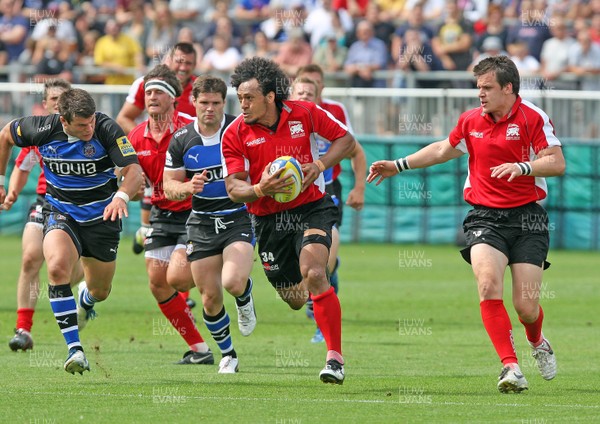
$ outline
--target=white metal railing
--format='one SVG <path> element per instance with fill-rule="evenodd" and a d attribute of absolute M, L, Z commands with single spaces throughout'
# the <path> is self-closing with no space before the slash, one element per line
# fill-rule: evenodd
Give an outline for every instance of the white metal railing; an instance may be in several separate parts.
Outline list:
<path fill-rule="evenodd" d="M 339 101 L 345 105 L 349 112 L 352 125 L 356 134 L 393 135 L 404 135 L 445 137 L 455 124 L 460 114 L 467 109 L 479 106 L 476 89 L 409 89 L 393 88 L 383 89 L 326 87 L 324 96 Z M 589 92 L 545 89 L 547 90 L 526 90 L 521 93 L 522 97 L 532 101 L 546 111 L 554 123 L 559 138 L 575 138 L 585 140 L 600 140 L 600 92 Z M 4 123 L 13 118 L 30 114 L 35 104 L 41 102 L 42 84 L 33 83 L 0 83 L 0 123 Z M 74 85 L 88 91 L 93 95 L 97 103 L 97 108 L 111 116 L 116 117 L 126 97 L 130 86 L 94 85 Z M 239 106 L 234 89 L 230 88 L 228 92 L 227 111 L 234 114 L 239 113 Z"/>

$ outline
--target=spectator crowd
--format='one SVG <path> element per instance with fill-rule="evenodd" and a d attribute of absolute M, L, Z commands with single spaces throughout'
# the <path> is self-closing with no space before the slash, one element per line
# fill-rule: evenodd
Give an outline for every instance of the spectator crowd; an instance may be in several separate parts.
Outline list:
<path fill-rule="evenodd" d="M 16 64 L 30 70 L 23 78 L 35 78 L 39 83 L 51 77 L 60 77 L 78 83 L 129 84 L 160 62 L 174 44 L 183 41 L 192 43 L 197 51 L 196 74 L 215 74 L 227 80 L 235 66 L 246 57 L 257 56 L 272 58 L 293 78 L 298 68 L 314 62 L 320 64 L 325 72 L 344 79 L 347 85 L 358 87 L 405 87 L 408 73 L 430 71 L 470 71 L 481 59 L 498 54 L 509 55 L 517 65 L 522 76 L 534 76 L 538 88 L 549 86 L 560 89 L 600 90 L 600 0 L 399 0 L 125 0 L 0 0 L 0 67 Z M 464 82 L 440 79 L 416 81 L 419 87 L 464 86 Z M 390 78 L 377 72 L 398 70 L 397 76 Z M 568 72 L 571 78 L 562 78 Z"/>

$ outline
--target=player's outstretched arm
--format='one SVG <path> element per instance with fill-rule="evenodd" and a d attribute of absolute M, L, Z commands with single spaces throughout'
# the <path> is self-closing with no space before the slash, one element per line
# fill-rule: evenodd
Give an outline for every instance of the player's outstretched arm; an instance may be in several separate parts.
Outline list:
<path fill-rule="evenodd" d="M 447 137 L 447 139 L 429 144 L 418 151 L 406 157 L 391 161 L 378 161 L 373 163 L 370 168 L 367 178 L 367 182 L 371 182 L 378 178 L 376 185 L 379 185 L 382 181 L 403 171 L 408 169 L 425 168 L 434 165 L 446 162 L 452 159 L 458 158 L 464 154 L 462 151 L 452 146 Z"/>
<path fill-rule="evenodd" d="M 121 170 L 121 175 L 124 177 L 122 183 L 119 189 L 115 194 L 111 202 L 106 207 L 103 214 L 104 220 L 109 220 L 114 221 L 117 219 L 122 219 L 123 216 L 128 217 L 128 213 L 127 204 L 130 198 L 134 198 L 140 189 L 141 186 L 144 182 L 141 166 L 136 163 L 125 166 Z"/>
<path fill-rule="evenodd" d="M 363 149 L 359 142 L 356 141 L 354 150 L 350 156 L 352 169 L 354 174 L 354 186 L 348 194 L 346 204 L 357 210 L 361 210 L 364 205 L 364 198 L 366 174 L 366 157 Z"/>

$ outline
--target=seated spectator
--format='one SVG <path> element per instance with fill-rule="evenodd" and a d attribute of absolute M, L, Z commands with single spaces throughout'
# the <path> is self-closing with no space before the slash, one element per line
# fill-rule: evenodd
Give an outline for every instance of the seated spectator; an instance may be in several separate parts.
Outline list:
<path fill-rule="evenodd" d="M 107 72 L 105 80 L 105 84 L 110 84 L 131 85 L 135 78 L 134 70 L 141 74 L 144 70 L 144 66 L 143 53 L 139 44 L 130 37 L 122 33 L 120 25 L 113 19 L 109 19 L 106 24 L 105 29 L 106 35 L 100 37 L 96 43 L 94 53 L 94 61 L 96 66 L 100 66 L 106 68 Z"/>
<path fill-rule="evenodd" d="M 236 20 L 249 21 L 261 21 L 269 18 L 270 12 L 269 4 L 271 0 L 237 0 L 237 3 L 234 9 L 234 16 Z"/>
<path fill-rule="evenodd" d="M 68 51 L 64 49 L 62 43 L 56 38 L 48 38 L 45 43 L 45 51 L 42 58 L 36 65 L 35 80 L 40 83 L 44 82 L 48 79 L 61 78 L 71 82 L 73 81 L 73 77 L 72 70 L 74 65 Z"/>
<path fill-rule="evenodd" d="M 196 64 L 194 67 L 194 69 L 199 71 L 200 69 L 204 54 L 204 51 L 201 44 L 195 40 L 194 33 L 193 29 L 189 27 L 182 27 L 179 31 L 176 43 L 187 43 L 191 44 L 196 52 Z"/>
<path fill-rule="evenodd" d="M 403 48 L 403 39 L 407 30 L 417 30 L 423 43 L 430 43 L 435 34 L 433 29 L 429 25 L 425 23 L 423 15 L 423 8 L 421 4 L 418 4 L 413 7 L 412 12 L 406 22 L 400 25 L 392 36 L 391 47 L 391 53 L 392 61 L 396 63 Z"/>
<path fill-rule="evenodd" d="M 340 9 L 336 11 L 332 8 L 332 0 L 322 0 L 319 5 L 309 12 L 303 30 L 309 35 L 311 47 L 316 48 L 324 35 L 334 30 L 333 23 L 334 15 L 337 14 L 344 32 L 350 32 L 354 27 L 352 18 L 345 9 Z"/>
<path fill-rule="evenodd" d="M 471 50 L 473 41 L 472 32 L 472 25 L 469 25 L 463 18 L 455 0 L 448 0 L 446 7 L 446 16 L 443 22 L 438 28 L 436 34 L 432 40 L 432 47 L 436 56 L 439 57 L 445 70 L 458 71 L 463 71 L 467 69 L 472 60 Z"/>
<path fill-rule="evenodd" d="M 351 45 L 349 49 L 346 61 L 344 65 L 344 71 L 351 77 L 351 86 L 356 87 L 385 87 L 385 80 L 378 80 L 374 78 L 373 72 L 386 69 L 388 62 L 388 51 L 383 41 L 374 37 L 372 25 L 366 21 L 362 21 L 357 25 L 356 34 L 358 40 Z"/>
<path fill-rule="evenodd" d="M 281 44 L 277 55 L 274 59 L 286 74 L 292 78 L 296 76 L 297 71 L 300 67 L 305 66 L 311 63 L 313 54 L 311 46 L 305 39 L 304 33 L 301 28 L 296 28 L 290 31 L 288 41 Z"/>
<path fill-rule="evenodd" d="M 376 0 L 378 5 L 380 8 L 380 19 L 389 22 L 400 21 L 402 16 L 405 4 L 405 0 Z"/>
<path fill-rule="evenodd" d="M 48 37 L 55 38 L 60 41 L 64 49 L 66 49 L 69 53 L 77 51 L 77 37 L 75 27 L 73 23 L 69 18 L 71 12 L 70 3 L 64 2 L 60 4 L 54 3 L 49 6 L 48 13 L 48 17 L 37 22 L 30 36 L 36 43 Z"/>
<path fill-rule="evenodd" d="M 407 72 L 422 72 L 443 70 L 441 62 L 435 55 L 429 42 L 423 41 L 420 32 L 416 29 L 409 29 L 404 34 L 404 40 L 401 51 L 396 64 L 397 69 Z M 423 88 L 434 88 L 439 84 L 435 81 L 417 80 L 418 87 Z M 405 79 L 395 82 L 395 86 L 403 88 L 407 87 Z"/>
<path fill-rule="evenodd" d="M 476 36 L 475 47 L 479 52 L 483 52 L 483 42 L 489 37 L 498 37 L 502 43 L 502 49 L 506 49 L 507 45 L 506 42 L 508 35 L 508 27 L 504 24 L 503 11 L 500 6 L 491 3 L 488 8 L 486 22 L 481 22 L 483 27 L 482 33 Z"/>
<path fill-rule="evenodd" d="M 286 9 L 285 5 L 281 0 L 271 2 L 270 9 L 271 16 L 260 23 L 259 28 L 267 37 L 271 41 L 281 43 L 288 40 L 287 32 L 291 24 L 288 16 L 293 16 Z"/>
<path fill-rule="evenodd" d="M 569 52 L 567 71 L 574 73 L 580 77 L 580 89 L 587 91 L 596 91 L 600 90 L 600 45 L 592 42 L 588 31 L 581 31 L 577 36 L 577 42 Z"/>
<path fill-rule="evenodd" d="M 123 33 L 137 41 L 140 45 L 145 56 L 146 52 L 146 45 L 153 23 L 147 16 L 145 8 L 142 0 L 135 0 L 132 4 L 138 5 L 129 12 L 130 19 L 123 25 Z M 144 58 L 148 61 L 148 57 Z"/>
<path fill-rule="evenodd" d="M 254 34 L 253 38 L 253 42 L 246 43 L 243 48 L 245 58 L 253 57 L 257 56 L 272 59 L 277 55 L 277 51 L 273 49 L 270 42 L 265 33 L 259 30 Z"/>
<path fill-rule="evenodd" d="M 423 14 L 425 22 L 439 22 L 442 18 L 445 12 L 445 8 L 446 0 L 406 0 L 403 12 L 403 19 L 408 20 L 410 16 L 413 12 L 413 8 L 417 5 L 423 6 Z"/>
<path fill-rule="evenodd" d="M 371 23 L 375 37 L 385 42 L 388 50 L 391 48 L 391 43 L 392 35 L 395 31 L 395 26 L 389 22 L 380 20 L 380 11 L 379 7 L 376 3 L 372 2 L 366 7 L 365 21 L 366 20 Z M 351 45 L 356 39 L 355 33 L 351 32 L 346 40 L 347 46 Z"/>
<path fill-rule="evenodd" d="M 208 0 L 169 0 L 169 8 L 174 21 L 177 28 L 180 29 L 184 27 L 190 27 L 192 28 L 200 26 L 204 22 L 203 15 L 204 13 L 209 7 L 212 1 Z"/>
<path fill-rule="evenodd" d="M 159 63 L 162 57 L 169 52 L 170 48 L 175 44 L 178 32 L 177 28 L 174 21 L 169 8 L 169 3 L 163 1 L 159 1 L 154 5 L 155 11 L 154 16 L 146 42 L 146 56 L 155 63 Z"/>
<path fill-rule="evenodd" d="M 508 51 L 509 51 L 511 60 L 515 63 L 521 77 L 538 74 L 541 65 L 537 59 L 529 54 L 527 41 L 518 41 L 508 46 Z"/>
<path fill-rule="evenodd" d="M 20 14 L 21 6 L 21 2 L 14 0 L 0 0 L 0 31 L 0 42 L 3 43 L 7 56 L 7 63 L 16 62 L 24 51 L 29 29 L 30 21 Z"/>
<path fill-rule="evenodd" d="M 204 39 L 200 38 L 198 39 L 202 41 L 202 45 L 205 51 L 208 51 L 213 45 L 213 37 L 218 34 L 229 37 L 230 45 L 241 51 L 243 43 L 243 36 L 241 28 L 230 18 L 225 16 L 221 16 L 209 24 L 207 35 Z"/>
<path fill-rule="evenodd" d="M 545 41 L 542 47 L 540 64 L 541 62 L 540 73 L 547 87 L 561 89 L 571 89 L 575 88 L 573 83 L 566 81 L 559 81 L 558 78 L 567 70 L 568 62 L 569 52 L 576 43 L 576 41 L 569 34 L 566 22 L 562 17 L 553 17 L 553 25 L 549 28 L 553 37 Z"/>
<path fill-rule="evenodd" d="M 347 10 L 350 15 L 353 19 L 358 19 L 366 17 L 369 0 L 333 0 L 332 4 L 333 10 L 338 10 L 342 9 Z"/>
<path fill-rule="evenodd" d="M 594 13 L 591 18 L 591 21 L 589 31 L 592 42 L 599 44 L 600 44 L 600 12 L 596 13 Z"/>
<path fill-rule="evenodd" d="M 235 48 L 230 45 L 228 37 L 218 34 L 213 37 L 214 46 L 207 51 L 201 65 L 201 71 L 205 73 L 212 73 L 217 72 L 222 75 L 226 75 L 224 79 L 228 79 L 229 75 L 242 59 L 240 52 Z"/>
<path fill-rule="evenodd" d="M 512 44 L 518 41 L 526 41 L 528 45 L 528 50 L 531 55 L 540 61 L 542 46 L 547 39 L 551 38 L 550 31 L 545 18 L 545 9 L 539 7 L 535 9 L 533 0 L 521 0 L 521 7 L 520 16 L 513 26 L 509 28 L 506 44 Z"/>
<path fill-rule="evenodd" d="M 314 53 L 312 63 L 319 63 L 324 72 L 337 72 L 342 70 L 347 56 L 348 50 L 347 48 L 339 43 L 336 34 L 332 32 L 326 35 L 324 39 L 318 46 Z"/>
<path fill-rule="evenodd" d="M 472 71 L 475 66 L 485 58 L 497 56 L 501 55 L 508 56 L 508 53 L 504 49 L 502 41 L 499 37 L 491 36 L 485 39 L 482 46 L 482 53 L 476 53 L 476 56 L 472 63 L 469 66 L 467 70 Z"/>

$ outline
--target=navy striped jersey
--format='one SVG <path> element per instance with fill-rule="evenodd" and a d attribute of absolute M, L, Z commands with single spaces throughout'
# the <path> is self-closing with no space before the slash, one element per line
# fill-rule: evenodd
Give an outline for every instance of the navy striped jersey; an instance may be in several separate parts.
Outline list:
<path fill-rule="evenodd" d="M 204 137 L 200 135 L 196 121 L 184 127 L 173 135 L 167 154 L 165 165 L 166 170 L 178 170 L 185 169 L 187 178 L 191 179 L 196 173 L 201 173 L 206 169 L 207 177 L 203 191 L 194 195 L 192 199 L 192 211 L 197 214 L 225 215 L 246 209 L 245 204 L 231 201 L 226 191 L 221 160 L 221 146 L 220 142 L 223 131 L 236 117 L 225 114 L 222 121 L 220 131 L 211 137 Z"/>
<path fill-rule="evenodd" d="M 138 162 L 136 152 L 122 130 L 116 122 L 104 114 L 96 112 L 95 130 L 91 140 L 87 142 L 82 141 L 66 134 L 63 129 L 59 114 L 53 114 L 46 116 L 31 116 L 18 119 L 12 122 L 10 127 L 13 140 L 18 147 L 37 146 L 42 159 L 47 182 L 46 200 L 55 210 L 70 216 L 82 225 L 90 225 L 102 220 L 104 208 L 111 202 L 118 187 L 114 171 L 116 166 L 124 167 Z"/>

